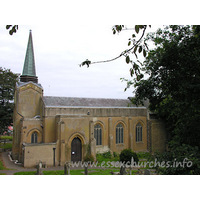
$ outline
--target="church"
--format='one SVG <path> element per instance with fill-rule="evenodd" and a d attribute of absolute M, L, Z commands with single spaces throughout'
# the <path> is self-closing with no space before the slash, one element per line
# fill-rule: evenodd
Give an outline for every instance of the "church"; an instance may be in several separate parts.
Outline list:
<path fill-rule="evenodd" d="M 42 85 L 38 83 L 38 79 L 35 66 L 32 33 L 30 30 L 24 64 L 22 74 L 19 82 L 15 85 L 13 124 L 13 140 L 12 155 L 13 159 L 23 164 L 24 167 L 35 167 L 40 160 L 48 166 L 63 166 L 66 162 L 83 161 L 84 157 L 88 154 L 96 157 L 96 153 L 103 153 L 109 151 L 119 153 L 124 149 L 129 148 L 136 152 L 151 152 L 160 151 L 162 152 L 166 150 L 166 130 L 163 122 L 156 118 L 156 116 L 148 110 L 148 102 L 143 106 L 136 106 L 131 103 L 130 98 L 124 99 L 82 98 L 43 96 L 43 89 Z"/>

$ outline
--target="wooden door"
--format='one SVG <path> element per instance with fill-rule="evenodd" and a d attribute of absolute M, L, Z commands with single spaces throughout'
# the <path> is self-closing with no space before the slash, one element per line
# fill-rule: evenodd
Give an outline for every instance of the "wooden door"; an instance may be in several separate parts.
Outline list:
<path fill-rule="evenodd" d="M 75 162 L 76 161 L 82 161 L 82 145 L 81 140 L 77 137 L 75 138 L 74 138 L 71 144 L 71 161 Z"/>

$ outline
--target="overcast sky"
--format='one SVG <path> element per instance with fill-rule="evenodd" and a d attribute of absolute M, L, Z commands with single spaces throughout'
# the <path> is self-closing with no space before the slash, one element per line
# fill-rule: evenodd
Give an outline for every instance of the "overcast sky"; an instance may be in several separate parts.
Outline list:
<path fill-rule="evenodd" d="M 4 68 L 10 69 L 15 73 L 22 73 L 30 28 L 32 32 L 35 57 L 36 71 L 39 82 L 43 87 L 45 96 L 85 97 L 98 98 L 116 98 L 125 99 L 130 96 L 133 96 L 132 89 L 128 89 L 125 93 L 124 89 L 127 83 L 119 81 L 121 77 L 130 78 L 129 70 L 130 66 L 125 63 L 125 58 L 123 57 L 115 61 L 108 63 L 96 64 L 92 65 L 88 68 L 85 66 L 80 68 L 79 64 L 85 60 L 88 59 L 92 61 L 101 61 L 113 58 L 119 55 L 124 50 L 128 48 L 127 44 L 128 40 L 132 33 L 131 31 L 126 31 L 119 34 L 113 35 L 112 30 L 112 25 L 106 25 L 90 24 L 91 25 L 48 26 L 20 25 L 17 33 L 10 36 L 4 26 L 0 25 L 0 66 Z M 150 29 L 154 31 L 157 26 L 155 26 Z"/>

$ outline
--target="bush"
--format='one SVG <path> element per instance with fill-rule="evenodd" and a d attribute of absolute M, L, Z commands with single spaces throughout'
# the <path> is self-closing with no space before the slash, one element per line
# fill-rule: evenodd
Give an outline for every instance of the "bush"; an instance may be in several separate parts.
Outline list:
<path fill-rule="evenodd" d="M 151 157 L 151 153 L 147 152 L 138 152 L 137 155 L 139 159 L 150 159 Z"/>
<path fill-rule="evenodd" d="M 84 162 L 90 162 L 88 161 L 94 162 L 94 157 L 91 155 L 87 154 L 84 158 L 84 160 L 83 158 Z"/>
<path fill-rule="evenodd" d="M 111 159 L 112 157 L 112 155 L 110 151 L 109 151 L 107 152 L 106 152 L 102 154 L 104 158 L 108 158 Z"/>
<path fill-rule="evenodd" d="M 119 154 L 117 152 L 113 152 L 113 156 L 115 157 L 119 157 Z"/>
<path fill-rule="evenodd" d="M 155 168 L 156 168 L 157 172 L 158 173 L 162 175 L 199 175 L 200 173 L 200 152 L 199 147 L 196 146 L 194 147 L 187 144 L 180 144 L 182 145 L 172 146 L 172 147 L 169 152 L 162 152 L 164 153 L 156 152 L 154 154 L 154 160 L 157 159 L 157 163 L 161 163 L 161 164 L 157 164 Z M 162 167 L 162 162 L 165 161 L 165 163 L 164 167 Z"/>
<path fill-rule="evenodd" d="M 125 149 L 123 150 L 122 150 L 119 156 L 120 157 L 120 161 L 123 162 L 127 163 L 129 161 L 131 164 L 131 160 L 133 156 L 134 162 L 138 163 L 139 160 L 137 154 L 130 149 Z"/>

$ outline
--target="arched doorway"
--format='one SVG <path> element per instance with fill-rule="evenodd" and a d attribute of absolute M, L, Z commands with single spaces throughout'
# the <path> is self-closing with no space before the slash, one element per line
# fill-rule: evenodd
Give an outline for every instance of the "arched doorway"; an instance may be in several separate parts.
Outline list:
<path fill-rule="evenodd" d="M 76 161 L 82 161 L 82 145 L 81 140 L 77 137 L 76 137 L 72 140 L 71 145 L 71 161 L 75 162 Z"/>

